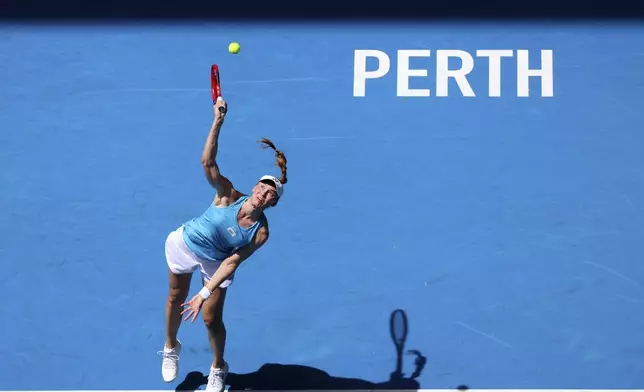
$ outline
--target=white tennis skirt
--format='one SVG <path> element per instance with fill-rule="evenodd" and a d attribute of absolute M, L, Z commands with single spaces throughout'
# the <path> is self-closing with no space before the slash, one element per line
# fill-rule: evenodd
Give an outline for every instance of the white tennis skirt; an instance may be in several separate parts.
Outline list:
<path fill-rule="evenodd" d="M 208 282 L 222 263 L 203 259 L 199 257 L 188 248 L 183 239 L 183 225 L 167 236 L 165 247 L 165 253 L 168 266 L 173 273 L 178 275 L 192 273 L 199 269 L 205 282 Z M 235 276 L 231 276 L 218 287 L 224 288 L 230 286 Z"/>

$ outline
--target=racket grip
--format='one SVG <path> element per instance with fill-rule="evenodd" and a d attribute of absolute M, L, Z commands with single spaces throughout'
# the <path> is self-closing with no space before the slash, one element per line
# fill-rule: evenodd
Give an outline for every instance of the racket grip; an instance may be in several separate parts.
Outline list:
<path fill-rule="evenodd" d="M 219 109 L 219 113 L 220 112 L 223 114 L 225 114 L 227 110 L 226 107 L 222 106 L 221 106 L 217 109 Z M 217 97 L 217 98 L 215 103 L 221 100 L 223 100 L 224 99 L 221 96 Z"/>

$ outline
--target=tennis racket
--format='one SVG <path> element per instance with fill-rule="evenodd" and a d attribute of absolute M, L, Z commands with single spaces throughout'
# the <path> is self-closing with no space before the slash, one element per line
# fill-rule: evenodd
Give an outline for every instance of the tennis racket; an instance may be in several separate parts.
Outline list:
<path fill-rule="evenodd" d="M 212 95 L 213 105 L 217 103 L 217 99 L 221 97 L 221 92 L 220 75 L 219 68 L 217 64 L 213 64 L 211 67 L 211 91 Z M 221 113 L 226 113 L 226 108 L 222 106 L 219 109 Z"/>
<path fill-rule="evenodd" d="M 397 364 L 395 374 L 400 375 L 402 374 L 402 354 L 407 337 L 408 329 L 407 317 L 405 311 L 398 309 L 391 314 L 390 321 L 390 330 L 392 339 L 396 348 L 397 356 Z"/>

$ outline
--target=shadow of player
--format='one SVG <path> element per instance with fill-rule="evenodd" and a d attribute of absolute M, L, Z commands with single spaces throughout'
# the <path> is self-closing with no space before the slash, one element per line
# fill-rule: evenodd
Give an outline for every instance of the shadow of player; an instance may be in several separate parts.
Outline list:
<path fill-rule="evenodd" d="M 415 356 L 413 373 L 407 378 L 402 371 L 403 350 L 407 335 L 407 317 L 403 310 L 398 309 L 391 313 L 390 322 L 390 330 L 392 339 L 396 347 L 396 368 L 390 375 L 389 380 L 382 382 L 373 382 L 357 378 L 335 377 L 322 370 L 313 367 L 300 365 L 271 363 L 262 365 L 257 371 L 245 374 L 229 373 L 226 382 L 230 390 L 335 390 L 394 389 L 398 390 L 409 389 L 420 389 L 420 385 L 417 380 L 426 364 L 426 358 L 417 350 L 408 350 L 407 354 Z M 200 372 L 192 372 L 177 386 L 176 391 L 193 391 L 207 384 L 207 376 Z"/>

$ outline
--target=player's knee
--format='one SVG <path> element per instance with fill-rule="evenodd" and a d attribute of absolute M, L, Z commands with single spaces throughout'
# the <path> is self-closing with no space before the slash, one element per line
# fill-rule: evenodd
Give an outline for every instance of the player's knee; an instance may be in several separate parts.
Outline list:
<path fill-rule="evenodd" d="M 185 302 L 188 293 L 187 290 L 183 290 L 178 288 L 170 288 L 168 297 L 168 301 L 173 304 L 179 304 L 179 305 Z"/>
<path fill-rule="evenodd" d="M 209 329 L 213 331 L 219 331 L 224 330 L 225 326 L 224 327 L 223 319 L 221 315 L 209 312 L 203 312 L 203 319 L 205 326 Z"/>

